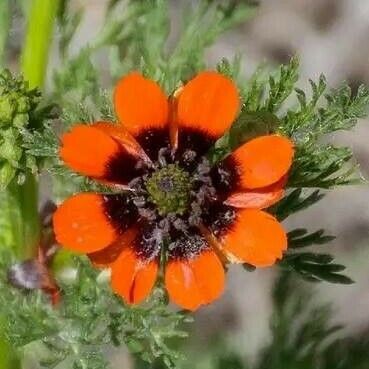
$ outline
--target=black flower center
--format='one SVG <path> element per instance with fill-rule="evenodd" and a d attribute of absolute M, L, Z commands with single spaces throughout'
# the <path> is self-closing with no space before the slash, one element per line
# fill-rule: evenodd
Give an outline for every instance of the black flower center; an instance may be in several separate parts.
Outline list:
<path fill-rule="evenodd" d="M 145 186 L 149 196 L 149 201 L 156 205 L 157 208 L 160 215 L 175 214 L 183 215 L 190 205 L 190 196 L 192 185 L 190 174 L 175 164 L 169 164 L 154 172 L 146 181 Z"/>

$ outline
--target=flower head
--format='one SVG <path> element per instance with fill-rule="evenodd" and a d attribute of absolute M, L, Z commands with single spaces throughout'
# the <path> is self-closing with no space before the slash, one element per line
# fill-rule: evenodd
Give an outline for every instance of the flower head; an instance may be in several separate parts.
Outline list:
<path fill-rule="evenodd" d="M 168 99 L 157 84 L 136 73 L 129 74 L 118 82 L 113 96 L 119 124 L 96 122 L 91 125 L 78 124 L 62 137 L 61 158 L 73 170 L 109 185 L 118 190 L 115 194 L 81 193 L 73 196 L 60 205 L 54 216 L 54 228 L 58 242 L 68 249 L 87 254 L 96 265 L 111 267 L 111 286 L 127 303 L 139 303 L 147 297 L 154 285 L 160 269 L 164 272 L 165 285 L 171 300 L 184 308 L 193 310 L 218 298 L 224 289 L 224 263 L 229 262 L 252 264 L 257 267 L 273 265 L 287 247 L 286 233 L 274 217 L 263 210 L 278 201 L 283 195 L 286 176 L 293 159 L 293 145 L 289 139 L 275 134 L 258 137 L 247 142 L 218 164 L 211 166 L 206 155 L 216 140 L 228 130 L 239 112 L 240 104 L 237 88 L 231 80 L 220 74 L 208 71 L 199 74 Z"/>

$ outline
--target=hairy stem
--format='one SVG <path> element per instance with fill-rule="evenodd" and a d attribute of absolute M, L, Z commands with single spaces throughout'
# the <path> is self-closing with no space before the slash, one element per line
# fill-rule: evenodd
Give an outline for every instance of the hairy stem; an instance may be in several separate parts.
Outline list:
<path fill-rule="evenodd" d="M 37 87 L 42 88 L 45 79 L 50 43 L 52 38 L 54 21 L 57 11 L 59 0 L 33 0 L 29 11 L 27 29 L 26 35 L 21 58 L 21 69 L 31 88 Z M 34 174 L 28 173 L 23 184 L 19 185 L 15 180 L 8 188 L 8 201 L 15 253 L 21 259 L 25 259 L 35 255 L 40 238 L 40 225 L 38 209 L 38 181 Z"/>
<path fill-rule="evenodd" d="M 33 174 L 27 174 L 24 183 L 20 185 L 14 181 L 9 186 L 7 190 L 8 194 L 8 206 L 10 218 L 13 244 L 15 254 L 18 259 L 26 259 L 34 256 L 36 253 L 40 238 L 40 226 L 38 210 L 38 185 L 37 180 Z"/>

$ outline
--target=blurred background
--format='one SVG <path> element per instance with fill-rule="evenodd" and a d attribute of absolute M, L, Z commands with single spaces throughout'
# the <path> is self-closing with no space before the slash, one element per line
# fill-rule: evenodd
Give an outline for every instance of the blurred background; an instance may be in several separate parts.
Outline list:
<path fill-rule="evenodd" d="M 369 0 L 262 0 L 255 17 L 235 32 L 231 32 L 209 52 L 209 59 L 214 62 L 224 56 L 231 56 L 236 52 L 242 52 L 244 73 L 251 73 L 261 61 L 277 65 L 287 62 L 293 54 L 298 54 L 301 62 L 301 86 L 306 87 L 309 78 L 316 80 L 321 73 L 325 74 L 330 85 L 335 86 L 346 80 L 354 91 L 362 83 L 369 84 Z M 343 263 L 348 266 L 348 273 L 357 283 L 349 286 L 321 284 L 317 285 L 307 284 L 304 288 L 316 290 L 315 300 L 332 304 L 333 319 L 336 323 L 344 324 L 347 334 L 358 335 L 369 327 L 369 188 L 365 186 L 350 186 L 330 191 L 322 201 L 307 210 L 290 218 L 286 224 L 288 228 L 304 224 L 309 229 L 313 230 L 322 227 L 337 237 L 327 248 Z M 255 354 L 270 338 L 269 318 L 272 311 L 271 300 L 271 289 L 276 276 L 271 270 L 258 270 L 245 276 L 244 272 L 238 268 L 234 268 L 229 275 L 230 282 L 223 299 L 210 308 L 204 309 L 197 318 L 202 323 L 199 329 L 201 335 L 211 335 L 222 326 L 232 342 L 236 346 L 247 356 L 255 360 Z M 337 134 L 332 140 L 352 147 L 364 177 L 368 178 L 369 170 L 369 122 L 363 119 L 353 131 Z"/>
<path fill-rule="evenodd" d="M 231 57 L 236 53 L 243 55 L 242 68 L 244 75 L 250 75 L 261 62 L 276 66 L 289 60 L 296 53 L 301 59 L 301 87 L 307 86 L 308 78 L 317 79 L 320 73 L 324 73 L 330 85 L 336 86 L 345 79 L 355 91 L 361 83 L 369 83 L 369 0 L 262 0 L 255 16 L 245 24 L 228 33 L 208 51 L 209 64 L 213 65 L 223 57 Z M 369 328 L 369 188 L 365 186 L 348 186 L 330 192 L 322 201 L 305 211 L 292 217 L 286 224 L 287 229 L 303 224 L 306 228 L 313 230 L 323 227 L 337 238 L 328 247 L 330 252 L 336 256 L 339 263 L 347 265 L 347 273 L 357 283 L 348 286 L 321 284 L 308 284 L 298 282 L 305 290 L 314 291 L 314 302 L 331 303 L 333 314 L 333 323 L 343 324 L 345 328 L 340 334 L 357 336 Z M 263 269 L 248 273 L 237 267 L 230 269 L 226 292 L 220 300 L 196 314 L 188 346 L 191 356 L 189 368 L 209 368 L 213 366 L 207 359 L 207 351 L 217 350 L 217 342 L 221 339 L 223 350 L 227 346 L 241 358 L 255 364 L 258 360 L 258 353 L 271 339 L 272 289 L 277 275 L 274 269 Z M 103 17 L 106 0 L 72 0 L 73 7 L 85 6 L 86 16 L 72 45 L 76 51 L 96 34 Z M 338 134 L 331 139 L 352 147 L 365 177 L 369 177 L 369 122 L 362 120 L 353 131 Z M 120 350 L 111 353 L 114 368 L 130 368 L 133 360 Z M 21 24 L 15 23 L 12 31 L 11 44 L 15 57 L 20 46 Z M 189 1 L 172 0 L 173 31 L 176 32 L 176 19 L 180 18 L 183 4 Z M 228 363 L 224 368 L 241 368 L 242 364 L 236 362 Z M 57 66 L 56 56 L 51 62 Z"/>
<path fill-rule="evenodd" d="M 331 86 L 338 86 L 343 80 L 347 81 L 354 91 L 362 83 L 369 84 L 369 0 L 262 0 L 254 18 L 235 32 L 231 32 L 209 52 L 209 60 L 215 61 L 238 52 L 243 53 L 243 69 L 246 74 L 251 73 L 261 61 L 277 65 L 287 62 L 292 55 L 297 54 L 301 61 L 301 86 L 306 86 L 309 78 L 316 80 L 321 73 L 325 74 Z M 334 253 L 340 261 L 348 265 L 348 274 L 357 282 L 351 286 L 339 286 L 323 284 L 306 287 L 316 289 L 318 301 L 328 301 L 333 304 L 334 318 L 337 322 L 343 323 L 348 331 L 355 332 L 365 329 L 369 323 L 369 190 L 366 185 L 336 189 L 332 191 L 320 202 L 307 210 L 290 218 L 285 226 L 294 227 L 303 224 L 312 230 L 322 227 L 338 237 L 330 245 L 330 252 Z M 220 302 L 199 315 L 199 319 L 205 323 L 210 318 L 215 324 L 209 325 L 216 329 L 227 320 L 230 333 L 243 350 L 252 355 L 263 341 L 268 338 L 270 306 L 270 290 L 275 277 L 270 270 L 260 270 L 245 276 L 243 272 L 237 268 L 230 273 L 230 281 L 227 293 Z M 333 140 L 352 147 L 364 177 L 368 178 L 369 164 L 369 121 L 362 120 L 353 131 L 337 134 Z"/>

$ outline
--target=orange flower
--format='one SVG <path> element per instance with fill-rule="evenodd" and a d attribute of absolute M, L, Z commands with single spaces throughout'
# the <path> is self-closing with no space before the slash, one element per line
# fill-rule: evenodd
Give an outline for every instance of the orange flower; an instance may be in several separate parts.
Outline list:
<path fill-rule="evenodd" d="M 224 289 L 224 262 L 248 263 L 258 267 L 273 265 L 287 247 L 286 233 L 274 217 L 263 210 L 278 201 L 283 195 L 286 176 L 292 162 L 294 151 L 292 141 L 279 135 L 263 136 L 250 140 L 217 165 L 211 167 L 205 156 L 214 142 L 228 130 L 238 114 L 240 106 L 238 91 L 232 81 L 220 74 L 211 71 L 200 73 L 172 97 L 168 99 L 157 84 L 136 73 L 129 74 L 118 82 L 114 95 L 115 108 L 120 124 L 97 122 L 91 125 L 78 124 L 62 137 L 61 158 L 73 170 L 111 186 L 118 192 L 113 194 L 83 193 L 73 196 L 60 205 L 54 216 L 54 228 L 58 242 L 70 250 L 88 254 L 95 265 L 110 267 L 112 289 L 128 303 L 137 304 L 146 298 L 155 284 L 160 266 L 165 274 L 165 283 L 170 299 L 181 307 L 193 310 L 218 298 Z"/>

